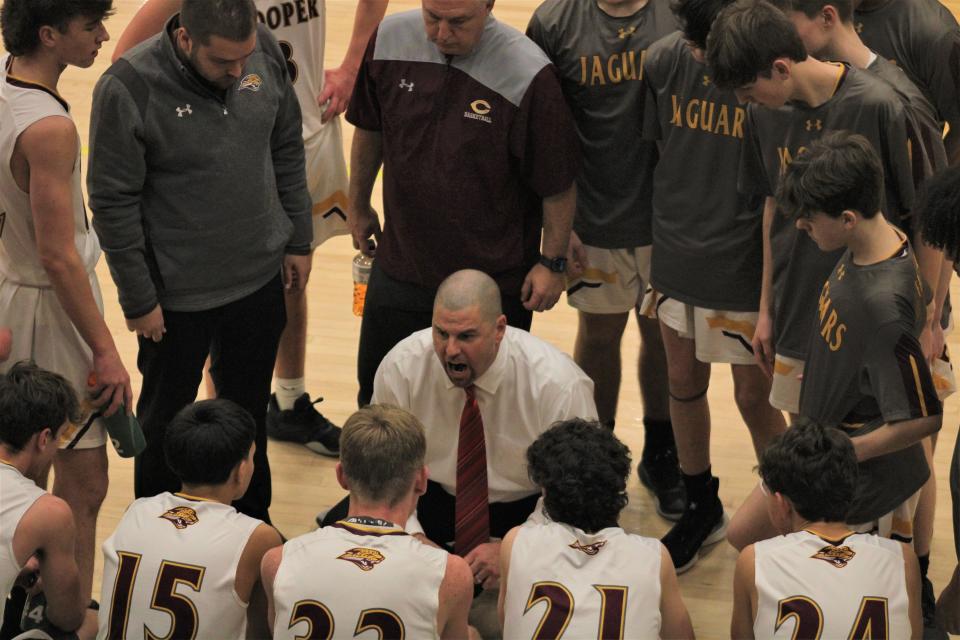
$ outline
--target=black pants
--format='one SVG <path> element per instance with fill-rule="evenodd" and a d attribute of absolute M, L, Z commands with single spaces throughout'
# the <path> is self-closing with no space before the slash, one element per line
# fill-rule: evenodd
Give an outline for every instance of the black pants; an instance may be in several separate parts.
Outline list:
<path fill-rule="evenodd" d="M 433 304 L 436 291 L 395 280 L 379 269 L 375 260 L 370 277 L 365 300 L 358 350 L 358 407 L 368 405 L 372 396 L 375 373 L 385 355 L 399 342 L 414 332 L 431 326 Z M 532 311 L 525 310 L 518 296 L 501 295 L 503 311 L 510 326 L 529 331 L 532 320 Z"/>
<path fill-rule="evenodd" d="M 135 496 L 139 498 L 180 489 L 180 482 L 166 464 L 163 451 L 164 433 L 169 422 L 179 410 L 195 400 L 208 352 L 212 358 L 211 372 L 219 397 L 234 401 L 252 414 L 257 427 L 256 435 L 255 468 L 249 489 L 234 505 L 242 513 L 270 522 L 268 511 L 271 500 L 271 484 L 265 424 L 272 374 L 280 336 L 286 322 L 282 282 L 279 275 L 265 286 L 244 298 L 217 308 L 195 312 L 163 311 L 166 332 L 160 342 L 139 338 L 138 367 L 143 376 L 142 390 L 136 406 L 148 446 L 135 460 Z"/>
<path fill-rule="evenodd" d="M 417 508 L 417 515 L 426 535 L 430 540 L 452 552 L 455 535 L 455 497 L 445 491 L 440 484 L 428 480 L 427 491 L 419 500 Z M 489 518 L 491 537 L 503 538 L 510 529 L 523 523 L 533 511 L 540 494 L 533 495 L 513 502 L 499 502 L 489 504 Z M 349 505 L 349 497 L 344 499 L 330 510 L 323 519 L 323 526 L 327 526 L 347 516 Z M 403 527 L 405 523 L 396 523 Z"/>

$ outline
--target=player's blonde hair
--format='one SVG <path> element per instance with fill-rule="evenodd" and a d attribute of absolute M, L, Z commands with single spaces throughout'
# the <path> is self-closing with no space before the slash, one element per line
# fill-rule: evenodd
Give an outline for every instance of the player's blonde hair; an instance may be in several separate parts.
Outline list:
<path fill-rule="evenodd" d="M 396 406 L 383 404 L 366 406 L 349 417 L 344 425 L 340 439 L 340 463 L 349 482 L 351 493 L 368 502 L 381 503 L 393 506 L 400 502 L 412 488 L 415 475 L 424 465 L 426 444 L 423 426 L 417 418 L 407 411 Z"/>

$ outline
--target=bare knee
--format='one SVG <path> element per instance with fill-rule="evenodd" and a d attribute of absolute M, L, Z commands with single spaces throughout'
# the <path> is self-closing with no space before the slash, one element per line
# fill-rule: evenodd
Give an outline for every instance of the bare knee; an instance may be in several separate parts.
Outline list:
<path fill-rule="evenodd" d="M 768 411 L 769 403 L 769 389 L 764 389 L 752 384 L 741 384 L 736 386 L 734 394 L 736 404 L 741 414 L 749 415 L 761 410 Z"/>
<path fill-rule="evenodd" d="M 747 365 L 733 364 L 731 368 L 734 381 L 734 391 L 735 401 L 742 414 L 753 413 L 759 411 L 765 411 L 769 409 L 769 396 L 772 382 L 756 365 Z"/>
<path fill-rule="evenodd" d="M 709 385 L 710 375 L 710 369 L 709 365 L 702 363 L 691 357 L 681 357 L 668 360 L 668 377 L 670 394 L 676 400 L 694 399 L 705 394 Z"/>
<path fill-rule="evenodd" d="M 743 550 L 748 545 L 756 541 L 755 536 L 751 535 L 752 532 L 745 522 L 734 517 L 731 521 L 728 527 L 726 536 L 727 542 L 739 552 Z"/>
<path fill-rule="evenodd" d="M 767 510 L 765 498 L 758 484 L 747 496 L 732 518 L 727 530 L 727 540 L 733 547 L 739 551 L 751 544 L 774 536 L 778 533 L 771 519 Z"/>
<path fill-rule="evenodd" d="M 578 346 L 593 351 L 615 349 L 619 351 L 621 339 L 626 325 L 627 313 L 617 314 L 597 314 L 580 312 L 577 338 Z"/>

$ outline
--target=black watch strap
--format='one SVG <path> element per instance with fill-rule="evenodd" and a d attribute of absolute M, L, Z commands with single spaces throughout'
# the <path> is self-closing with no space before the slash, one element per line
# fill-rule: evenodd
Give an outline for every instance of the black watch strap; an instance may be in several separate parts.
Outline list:
<path fill-rule="evenodd" d="M 555 273 L 563 273 L 566 268 L 567 261 L 566 257 L 558 257 L 552 258 L 541 255 L 538 263 L 546 267 L 551 271 Z"/>

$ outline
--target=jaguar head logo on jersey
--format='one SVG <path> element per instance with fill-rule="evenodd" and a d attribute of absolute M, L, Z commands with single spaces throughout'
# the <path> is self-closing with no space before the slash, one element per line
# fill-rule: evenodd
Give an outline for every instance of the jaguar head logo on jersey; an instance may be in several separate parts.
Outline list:
<path fill-rule="evenodd" d="M 262 83 L 261 77 L 257 74 L 246 74 L 240 81 L 238 88 L 238 92 L 245 90 L 256 92 L 260 90 Z"/>
<path fill-rule="evenodd" d="M 593 556 L 597 555 L 602 547 L 606 545 L 606 540 L 602 540 L 586 545 L 581 544 L 579 540 L 575 540 L 574 542 L 568 545 L 571 548 L 582 552 L 589 556 Z"/>
<path fill-rule="evenodd" d="M 363 571 L 370 571 L 386 559 L 383 554 L 374 549 L 359 547 L 355 547 L 346 551 L 337 558 L 353 563 Z"/>
<path fill-rule="evenodd" d="M 470 111 L 464 111 L 464 117 L 470 119 L 479 120 L 488 123 L 492 123 L 492 119 L 487 115 L 492 111 L 492 107 L 489 102 L 483 99 L 477 99 L 470 103 Z"/>
<path fill-rule="evenodd" d="M 856 553 L 847 546 L 842 546 L 826 545 L 810 558 L 819 559 L 829 563 L 839 569 L 843 568 L 852 560 Z"/>
<path fill-rule="evenodd" d="M 182 506 L 171 508 L 159 517 L 168 520 L 178 529 L 186 529 L 188 526 L 199 523 L 199 519 L 196 512 L 193 508 Z"/>

